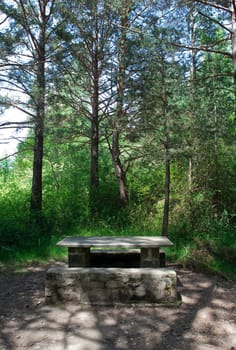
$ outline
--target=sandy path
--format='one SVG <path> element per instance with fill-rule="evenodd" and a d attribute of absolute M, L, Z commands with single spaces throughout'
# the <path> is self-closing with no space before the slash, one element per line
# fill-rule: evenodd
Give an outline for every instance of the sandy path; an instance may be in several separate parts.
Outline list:
<path fill-rule="evenodd" d="M 16 273 L 1 272 L 0 277 L 0 350 L 24 350 L 28 349 L 53 350 L 133 350 L 156 350 L 160 349 L 187 350 L 208 350 L 212 349 L 229 350 L 236 350 L 236 283 L 232 283 L 216 278 L 184 270 L 178 270 L 179 282 L 179 290 L 182 296 L 182 304 L 179 308 L 155 307 L 83 307 L 76 305 L 49 306 L 44 304 L 44 279 L 46 266 L 28 268 L 26 272 Z"/>

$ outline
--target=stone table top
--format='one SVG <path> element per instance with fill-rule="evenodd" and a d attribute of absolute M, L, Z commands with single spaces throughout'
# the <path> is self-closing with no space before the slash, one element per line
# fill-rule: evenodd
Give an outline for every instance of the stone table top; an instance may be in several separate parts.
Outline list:
<path fill-rule="evenodd" d="M 128 236 L 130 237 L 124 236 L 125 237 L 119 236 L 105 236 L 95 237 L 73 236 L 68 236 L 62 240 L 57 243 L 58 246 L 69 247 L 80 247 L 84 248 L 97 247 L 101 248 L 105 247 L 122 248 L 155 248 L 172 246 L 174 245 L 167 237 L 161 236 Z"/>

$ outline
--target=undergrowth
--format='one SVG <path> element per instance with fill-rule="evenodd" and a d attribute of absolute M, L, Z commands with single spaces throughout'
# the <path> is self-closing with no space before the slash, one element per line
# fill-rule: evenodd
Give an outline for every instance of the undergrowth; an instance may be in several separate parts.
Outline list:
<path fill-rule="evenodd" d="M 195 271 L 208 273 L 217 274 L 227 279 L 236 280 L 236 268 L 235 264 L 236 258 L 236 251 L 235 228 L 230 226 L 226 228 L 213 223 L 206 231 L 202 232 L 188 231 L 186 227 L 178 228 L 171 228 L 169 238 L 174 242 L 174 248 L 166 248 L 167 262 L 176 263 Z M 77 225 L 55 233 L 51 232 L 40 235 L 38 229 L 23 230 L 24 224 L 18 226 L 18 233 L 13 240 L 9 239 L 9 234 L 4 237 L 8 237 L 8 241 L 1 242 L 0 255 L 0 262 L 3 264 L 14 264 L 46 262 L 52 259 L 61 260 L 65 260 L 67 256 L 67 249 L 55 245 L 58 241 L 66 236 L 125 236 L 146 235 L 155 236 L 160 234 L 156 228 L 146 230 L 133 227 L 128 227 L 121 229 L 115 228 L 110 225 L 101 222 L 96 225 L 84 226 Z M 27 234 L 31 238 L 26 240 Z"/>

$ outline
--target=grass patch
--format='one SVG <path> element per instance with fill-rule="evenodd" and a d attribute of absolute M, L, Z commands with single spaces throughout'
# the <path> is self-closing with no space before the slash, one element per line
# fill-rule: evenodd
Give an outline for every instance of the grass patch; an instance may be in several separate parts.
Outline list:
<path fill-rule="evenodd" d="M 231 280 L 236 281 L 236 268 L 235 264 L 230 263 L 220 260 L 215 259 L 210 266 L 210 272 L 217 274 L 227 279 Z"/>
<path fill-rule="evenodd" d="M 37 241 L 39 242 L 32 241 L 32 245 L 28 242 L 26 246 L 18 245 L 2 246 L 0 251 L 1 261 L 3 263 L 17 264 L 18 263 L 26 263 L 33 262 L 31 263 L 45 262 L 51 259 L 60 259 L 58 260 L 64 259 L 67 253 L 66 249 L 55 246 L 60 237 L 54 237 L 46 238 L 44 237 Z"/>
<path fill-rule="evenodd" d="M 169 239 L 174 242 L 174 247 L 165 249 L 168 261 L 182 264 L 183 266 L 199 272 L 205 272 L 217 274 L 228 279 L 236 280 L 236 268 L 235 264 L 236 258 L 236 242 L 233 232 L 219 231 L 206 234 L 202 234 L 194 232 L 191 234 L 182 231 L 180 233 L 177 231 L 170 232 Z M 39 234 L 37 233 L 26 239 L 9 242 L 12 244 L 3 244 L 0 249 L 1 263 L 24 264 L 46 262 L 52 259 L 57 260 L 67 260 L 67 248 L 59 247 L 55 244 L 60 240 L 67 236 L 84 236 L 88 237 L 93 236 L 157 236 L 160 234 L 155 230 L 138 230 L 131 227 L 120 229 L 114 228 L 109 225 L 105 225 L 101 223 L 96 226 L 86 227 L 76 226 L 65 231 L 54 235 L 41 235 L 39 239 Z"/>
<path fill-rule="evenodd" d="M 235 264 L 236 258 L 236 251 L 234 243 L 230 247 L 229 245 L 233 241 L 224 239 L 220 240 L 218 236 L 195 235 L 186 239 L 185 237 L 182 241 L 178 238 L 175 243 L 175 237 L 172 239 L 175 245 L 172 249 L 167 248 L 168 256 L 171 261 L 179 262 L 181 264 L 185 267 L 198 272 L 217 274 L 227 279 L 236 280 L 236 268 Z"/>

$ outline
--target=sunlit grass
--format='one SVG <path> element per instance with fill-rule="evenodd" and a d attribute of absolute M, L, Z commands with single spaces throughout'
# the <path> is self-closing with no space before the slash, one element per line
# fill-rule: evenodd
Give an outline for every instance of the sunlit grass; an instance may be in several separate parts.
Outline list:
<path fill-rule="evenodd" d="M 227 279 L 236 280 L 236 267 L 234 261 L 234 246 L 235 242 L 231 240 L 233 247 L 225 245 L 230 243 L 226 240 L 227 233 L 222 233 L 221 241 L 218 236 L 210 235 L 204 236 L 196 233 L 188 236 L 178 234 L 178 232 L 171 232 L 169 237 L 174 244 L 174 247 L 165 248 L 167 262 L 179 264 L 187 268 L 195 270 L 219 275 Z M 3 264 L 15 264 L 17 265 L 35 263 L 46 263 L 52 260 L 67 261 L 67 248 L 57 246 L 57 242 L 67 236 L 83 236 L 87 237 L 94 236 L 156 236 L 160 235 L 156 229 L 150 230 L 140 230 L 129 227 L 121 229 L 116 229 L 108 225 L 101 224 L 96 226 L 86 227 L 77 226 L 53 235 L 46 236 L 44 235 L 39 239 L 27 240 L 27 247 L 23 245 L 17 245 L 6 247 L 1 247 L 1 258 L 0 262 Z M 208 250 L 204 250 L 205 246 L 209 246 Z"/>

